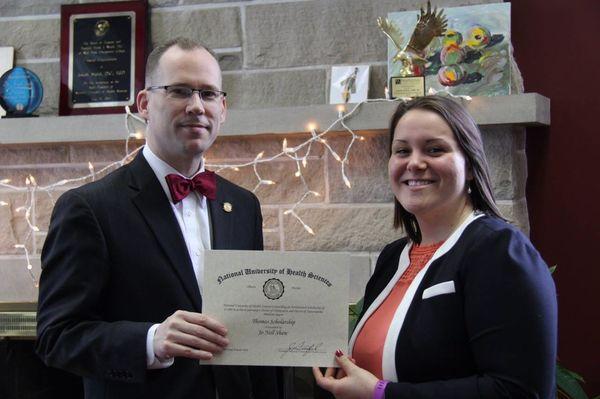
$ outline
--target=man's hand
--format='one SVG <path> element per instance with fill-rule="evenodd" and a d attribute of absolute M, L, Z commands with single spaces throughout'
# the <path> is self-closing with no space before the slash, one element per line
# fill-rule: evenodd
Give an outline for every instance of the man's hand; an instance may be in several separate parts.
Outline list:
<path fill-rule="evenodd" d="M 336 361 L 340 367 L 339 371 L 333 368 L 327 368 L 325 375 L 322 374 L 319 368 L 313 366 L 313 374 L 318 385 L 322 388 L 332 393 L 338 399 L 368 399 L 372 398 L 378 379 L 371 373 L 359 367 L 349 358 L 340 353 L 340 357 L 336 355 Z"/>
<path fill-rule="evenodd" d="M 216 320 L 200 313 L 178 310 L 157 327 L 153 342 L 155 356 L 162 361 L 175 357 L 183 357 L 200 360 L 210 360 L 215 353 L 220 353 L 229 344 L 229 340 L 226 338 L 227 330 L 225 326 Z"/>

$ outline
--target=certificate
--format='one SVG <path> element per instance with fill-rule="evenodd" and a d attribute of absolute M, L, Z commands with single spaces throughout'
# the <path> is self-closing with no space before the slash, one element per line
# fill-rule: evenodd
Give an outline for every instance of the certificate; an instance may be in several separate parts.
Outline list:
<path fill-rule="evenodd" d="M 259 365 L 307 367 L 312 366 L 333 366 L 336 348 L 347 352 L 348 332 L 349 271 L 352 258 L 349 254 L 305 252 L 246 251 L 205 251 L 203 291 L 203 313 L 215 318 L 224 324 L 228 329 L 229 344 L 222 353 L 215 355 L 213 359 L 200 363 L 225 365 Z"/>

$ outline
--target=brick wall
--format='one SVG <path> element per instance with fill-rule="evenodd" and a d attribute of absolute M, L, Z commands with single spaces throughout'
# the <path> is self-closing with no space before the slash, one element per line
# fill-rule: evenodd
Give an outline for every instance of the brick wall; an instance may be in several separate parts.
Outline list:
<path fill-rule="evenodd" d="M 259 187 L 256 192 L 263 206 L 266 248 L 277 250 L 346 251 L 370 253 L 379 251 L 383 245 L 399 236 L 392 228 L 392 196 L 387 180 L 387 131 L 365 131 L 359 133 L 366 139 L 353 145 L 346 172 L 352 183 L 352 189 L 347 188 L 342 180 L 339 163 L 319 143 L 303 172 L 310 189 L 321 193 L 319 197 L 309 196 L 297 212 L 317 233 L 312 237 L 292 216 L 283 214 L 301 197 L 304 189 L 295 175 L 296 163 L 287 158 L 260 165 L 258 170 L 263 178 L 275 181 L 275 185 Z M 38 185 L 44 186 L 65 179 L 89 174 L 88 162 L 92 162 L 96 171 L 124 156 L 124 144 L 119 142 L 102 143 L 39 145 L 13 145 L 0 148 L 0 179 L 10 178 L 15 185 L 23 186 L 28 175 L 34 176 Z M 528 231 L 527 213 L 524 191 L 526 175 L 526 161 L 524 153 L 524 132 L 522 128 L 500 127 L 484 127 L 484 140 L 491 167 L 496 196 L 505 215 L 516 222 L 523 230 Z M 9 205 L 0 207 L 0 254 L 13 254 L 23 252 L 14 248 L 15 243 L 26 243 L 32 253 L 39 253 L 46 232 L 54 199 L 42 191 L 36 194 L 31 220 L 41 231 L 33 233 L 28 227 L 23 212 L 17 210 L 27 202 L 27 194 L 0 188 L 0 199 Z M 283 135 L 219 137 L 207 155 L 209 163 L 240 163 L 253 159 L 258 152 L 265 151 L 265 157 L 280 152 Z M 252 191 L 257 181 L 250 167 L 239 171 L 224 170 L 221 175 Z M 338 133 L 329 138 L 328 143 L 340 154 L 350 140 L 346 134 Z M 296 134 L 290 140 L 288 145 L 292 146 L 303 141 L 303 134 Z M 68 186 L 52 192 L 52 197 L 57 198 Z"/>

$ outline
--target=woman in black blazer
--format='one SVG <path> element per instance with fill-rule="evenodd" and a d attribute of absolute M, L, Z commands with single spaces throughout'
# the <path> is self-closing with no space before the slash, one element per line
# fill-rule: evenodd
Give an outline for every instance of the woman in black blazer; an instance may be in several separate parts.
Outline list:
<path fill-rule="evenodd" d="M 438 96 L 427 96 L 400 104 L 391 121 L 391 153 L 388 167 L 391 188 L 395 196 L 395 228 L 402 226 L 407 236 L 386 246 L 380 254 L 375 271 L 366 288 L 363 311 L 350 341 L 350 354 L 335 353 L 340 370 L 328 369 L 323 376 L 318 368 L 313 369 L 318 385 L 334 394 L 339 399 L 424 398 L 554 398 L 557 317 L 555 288 L 546 265 L 527 237 L 503 219 L 495 203 L 479 128 L 464 108 L 452 99 Z"/>

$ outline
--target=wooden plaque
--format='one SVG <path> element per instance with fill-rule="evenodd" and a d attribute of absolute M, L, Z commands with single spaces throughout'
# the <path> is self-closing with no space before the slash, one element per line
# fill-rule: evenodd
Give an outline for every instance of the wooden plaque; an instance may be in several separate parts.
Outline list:
<path fill-rule="evenodd" d="M 144 87 L 144 69 L 146 53 L 146 37 L 147 1 L 136 1 L 67 5 L 61 6 L 61 77 L 59 115 L 123 113 L 125 106 L 130 106 L 135 113 L 135 99 L 137 92 Z"/>

